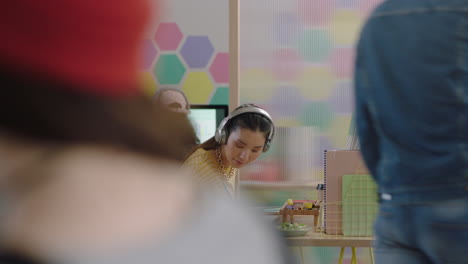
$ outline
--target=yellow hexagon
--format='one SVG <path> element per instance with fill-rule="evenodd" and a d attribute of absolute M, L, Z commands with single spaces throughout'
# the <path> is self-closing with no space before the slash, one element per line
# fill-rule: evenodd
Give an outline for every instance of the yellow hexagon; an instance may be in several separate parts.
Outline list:
<path fill-rule="evenodd" d="M 246 70 L 240 72 L 240 80 L 239 84 L 240 90 L 240 100 L 242 103 L 253 102 L 266 101 L 273 96 L 273 90 L 275 85 L 275 81 L 271 73 L 263 69 L 259 68 L 255 68 Z"/>
<path fill-rule="evenodd" d="M 341 45 L 350 45 L 355 43 L 358 38 L 362 25 L 363 21 L 357 12 L 358 11 L 346 10 L 338 10 L 332 15 L 329 27 L 329 31 L 335 43 Z"/>
<path fill-rule="evenodd" d="M 189 72 L 183 84 L 182 89 L 186 95 L 188 99 L 191 104 L 209 104 L 210 96 L 213 91 L 214 87 L 206 72 Z"/>
<path fill-rule="evenodd" d="M 328 97 L 333 89 L 335 78 L 332 72 L 328 68 L 322 67 L 309 67 L 304 70 L 301 76 L 298 80 L 297 86 L 298 86 L 301 92 L 307 99 L 314 100 L 322 100 Z"/>
<path fill-rule="evenodd" d="M 351 121 L 351 115 L 335 115 L 335 118 L 333 119 L 328 131 L 327 132 L 331 141 L 335 147 L 336 146 L 339 149 L 345 148 L 348 137 L 348 132 L 350 127 Z"/>
<path fill-rule="evenodd" d="M 297 127 L 302 125 L 300 121 L 301 120 L 293 119 L 283 118 L 285 119 L 278 119 L 274 120 L 276 128 L 277 127 Z"/>
<path fill-rule="evenodd" d="M 155 93 L 157 89 L 157 85 L 155 80 L 151 73 L 147 72 L 141 72 L 139 78 L 140 85 L 144 92 L 146 94 L 149 96 L 153 96 Z"/>

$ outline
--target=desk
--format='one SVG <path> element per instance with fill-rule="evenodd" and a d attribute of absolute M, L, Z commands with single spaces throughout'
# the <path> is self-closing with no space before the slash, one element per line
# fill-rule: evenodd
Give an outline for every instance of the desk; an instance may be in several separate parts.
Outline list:
<path fill-rule="evenodd" d="M 345 247 L 351 247 L 352 251 L 352 263 L 357 263 L 355 247 L 365 247 L 369 248 L 371 263 L 374 263 L 374 259 L 373 255 L 372 246 L 374 239 L 373 237 L 351 237 L 339 235 L 328 235 L 311 231 L 304 236 L 292 237 L 287 237 L 286 240 L 287 245 L 291 247 L 299 247 L 301 256 L 301 263 L 304 263 L 304 259 L 302 251 L 302 247 L 341 247 L 339 263 L 342 263 Z"/>
<path fill-rule="evenodd" d="M 351 263 L 357 263 L 355 247 L 364 247 L 369 248 L 371 263 L 373 264 L 374 262 L 372 247 L 374 241 L 374 237 L 355 237 L 339 235 L 329 235 L 317 232 L 313 232 L 312 229 L 309 233 L 304 236 L 290 237 L 286 237 L 286 244 L 291 247 L 298 247 L 300 250 L 302 264 L 304 261 L 302 247 L 340 247 L 341 249 L 339 263 L 342 263 L 345 247 L 351 247 L 352 253 L 353 258 Z M 262 207 L 264 215 L 268 217 L 277 216 L 279 222 L 279 207 Z"/>
<path fill-rule="evenodd" d="M 318 247 L 366 247 L 371 248 L 374 240 L 374 237 L 351 237 L 339 235 L 328 235 L 314 232 L 310 231 L 309 233 L 304 236 L 292 237 L 287 237 L 286 240 L 288 246 L 299 247 L 309 247 L 313 246 Z"/>
<path fill-rule="evenodd" d="M 311 181 L 308 182 L 294 183 L 288 181 L 278 182 L 251 181 L 242 180 L 239 184 L 242 190 L 250 190 L 273 191 L 288 191 L 315 190 L 318 184 L 323 184 L 323 180 Z"/>

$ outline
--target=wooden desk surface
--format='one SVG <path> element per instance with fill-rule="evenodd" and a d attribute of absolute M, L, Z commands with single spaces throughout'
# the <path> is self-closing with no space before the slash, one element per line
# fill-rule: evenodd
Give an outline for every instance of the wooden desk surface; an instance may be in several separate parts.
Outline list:
<path fill-rule="evenodd" d="M 319 180 L 299 183 L 293 183 L 288 181 L 278 182 L 274 182 L 252 181 L 248 181 L 242 180 L 240 183 L 241 192 L 243 190 L 257 190 L 280 191 L 290 191 L 311 190 L 315 190 L 318 184 L 323 184 L 323 180 Z"/>
<path fill-rule="evenodd" d="M 313 230 L 309 231 L 305 236 L 291 237 L 286 237 L 286 242 L 288 246 L 295 247 L 309 247 L 313 246 L 318 247 L 372 247 L 374 241 L 374 237 L 355 237 L 339 235 L 329 235 L 317 232 L 313 232 Z M 279 212 L 274 209 L 279 210 L 279 207 L 264 207 L 262 209 L 265 215 L 278 215 L 279 217 Z M 271 211 L 264 211 L 268 209 L 271 209 Z"/>
<path fill-rule="evenodd" d="M 286 237 L 286 242 L 288 246 L 295 247 L 309 247 L 313 246 L 318 247 L 371 247 L 374 240 L 374 237 L 353 237 L 338 235 L 328 235 L 311 231 L 304 236 L 292 237 Z"/>

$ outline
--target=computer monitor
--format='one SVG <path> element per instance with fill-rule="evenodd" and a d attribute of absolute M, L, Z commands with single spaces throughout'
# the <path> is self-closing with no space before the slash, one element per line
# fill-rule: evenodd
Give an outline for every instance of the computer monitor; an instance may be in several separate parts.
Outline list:
<path fill-rule="evenodd" d="M 189 118 L 195 130 L 197 136 L 201 143 L 205 142 L 205 141 L 214 136 L 217 128 L 221 122 L 228 114 L 228 105 L 190 105 L 190 111 Z"/>

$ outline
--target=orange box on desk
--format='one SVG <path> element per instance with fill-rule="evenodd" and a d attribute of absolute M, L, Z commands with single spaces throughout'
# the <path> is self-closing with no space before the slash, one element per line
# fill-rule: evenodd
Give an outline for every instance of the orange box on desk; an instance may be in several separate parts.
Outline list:
<path fill-rule="evenodd" d="M 287 222 L 287 219 L 289 215 L 290 221 L 290 222 L 294 222 L 294 215 L 313 215 L 314 217 L 314 226 L 317 227 L 318 222 L 318 218 L 320 214 L 320 206 L 316 207 L 312 209 L 304 209 L 300 210 L 294 209 L 286 209 L 287 203 L 286 201 L 281 208 L 279 212 L 282 217 L 282 222 Z M 317 201 L 307 200 L 293 200 L 293 204 L 302 204 L 306 202 L 310 202 L 313 204 Z"/>

